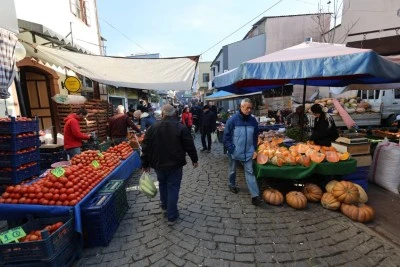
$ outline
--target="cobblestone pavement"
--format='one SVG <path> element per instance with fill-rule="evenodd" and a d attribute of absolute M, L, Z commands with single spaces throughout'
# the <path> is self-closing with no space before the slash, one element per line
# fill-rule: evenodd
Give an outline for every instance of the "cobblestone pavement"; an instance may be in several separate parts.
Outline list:
<path fill-rule="evenodd" d="M 238 184 L 241 190 L 237 195 L 230 192 L 227 187 L 228 160 L 222 149 L 222 145 L 217 143 L 210 154 L 199 152 L 199 168 L 195 169 L 189 164 L 184 167 L 184 174 L 179 203 L 181 220 L 173 226 L 167 226 L 167 222 L 162 213 L 157 197 L 150 200 L 137 190 L 137 186 L 140 172 L 136 171 L 128 183 L 127 192 L 130 207 L 108 247 L 86 248 L 76 266 L 294 266 L 400 266 L 400 248 L 382 237 L 363 224 L 353 222 L 340 213 L 323 209 L 320 204 L 309 203 L 307 210 L 294 210 L 285 204 L 279 207 L 271 206 L 264 208 L 255 207 L 251 204 L 242 169 L 238 169 Z M 197 135 L 196 146 L 201 147 Z"/>

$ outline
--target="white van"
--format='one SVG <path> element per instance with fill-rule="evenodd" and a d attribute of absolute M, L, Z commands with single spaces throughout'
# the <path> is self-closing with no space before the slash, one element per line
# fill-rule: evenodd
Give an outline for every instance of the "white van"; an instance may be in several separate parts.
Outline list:
<path fill-rule="evenodd" d="M 366 100 L 370 103 L 372 107 L 380 107 L 382 120 L 388 125 L 395 120 L 396 116 L 400 114 L 400 88 L 398 89 L 374 90 L 359 90 L 357 96 L 362 99 Z"/>

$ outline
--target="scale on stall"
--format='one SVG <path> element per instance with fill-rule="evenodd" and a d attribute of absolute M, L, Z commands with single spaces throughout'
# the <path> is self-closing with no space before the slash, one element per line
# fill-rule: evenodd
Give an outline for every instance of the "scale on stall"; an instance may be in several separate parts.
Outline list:
<path fill-rule="evenodd" d="M 337 142 L 349 144 L 359 144 L 368 143 L 368 138 L 366 138 L 366 134 L 360 133 L 344 133 L 340 135 L 340 137 L 335 141 Z"/>

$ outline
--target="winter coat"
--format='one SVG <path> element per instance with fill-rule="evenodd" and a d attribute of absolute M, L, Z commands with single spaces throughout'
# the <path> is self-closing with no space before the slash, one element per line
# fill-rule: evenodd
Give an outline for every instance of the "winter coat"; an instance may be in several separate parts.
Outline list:
<path fill-rule="evenodd" d="M 256 151 L 259 131 L 258 124 L 257 120 L 252 116 L 245 118 L 239 111 L 229 119 L 226 124 L 223 136 L 223 142 L 225 147 L 233 159 L 241 161 L 246 161 L 251 160 L 255 151 Z"/>
<path fill-rule="evenodd" d="M 182 115 L 182 121 L 181 119 L 182 124 L 186 125 L 189 129 L 192 126 L 193 122 L 192 117 L 192 113 L 188 112 L 183 112 Z"/>
<path fill-rule="evenodd" d="M 123 113 L 120 113 L 113 116 L 109 119 L 109 123 L 108 127 L 109 135 L 112 138 L 126 138 L 127 136 L 127 128 L 130 127 L 134 130 L 138 132 L 142 132 L 140 130 L 127 115 Z"/>
<path fill-rule="evenodd" d="M 140 130 L 144 131 L 145 130 L 151 126 L 155 124 L 156 120 L 152 115 L 146 112 L 145 112 L 141 114 L 140 119 L 140 126 L 141 126 Z"/>
<path fill-rule="evenodd" d="M 201 133 L 210 133 L 215 131 L 216 129 L 216 116 L 212 111 L 208 110 L 205 112 L 204 112 L 201 118 L 201 120 L 200 129 Z"/>
<path fill-rule="evenodd" d="M 146 131 L 142 146 L 142 152 L 141 159 L 143 168 L 151 167 L 155 169 L 165 170 L 176 169 L 185 165 L 186 165 L 186 154 L 187 152 L 193 163 L 198 163 L 198 157 L 195 145 L 189 129 L 173 118 L 165 118 L 162 120 L 157 122 Z"/>
<path fill-rule="evenodd" d="M 76 114 L 75 113 L 68 115 L 64 120 L 65 124 L 64 129 L 64 149 L 68 149 L 81 147 L 82 145 L 82 140 L 87 140 L 90 138 L 89 135 L 85 134 L 80 131 L 80 124 L 79 126 L 80 117 Z"/>
<path fill-rule="evenodd" d="M 326 116 L 329 116 L 327 119 L 323 118 L 315 118 L 314 122 L 314 126 L 312 134 L 310 138 L 316 145 L 327 146 L 331 146 L 331 141 L 339 136 L 334 137 L 337 135 L 337 132 L 336 126 L 333 120 L 329 115 Z"/>

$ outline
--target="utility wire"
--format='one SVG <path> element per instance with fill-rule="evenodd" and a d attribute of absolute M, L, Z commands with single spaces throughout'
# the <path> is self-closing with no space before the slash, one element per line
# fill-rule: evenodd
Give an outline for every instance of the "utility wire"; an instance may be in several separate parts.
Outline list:
<path fill-rule="evenodd" d="M 275 4 L 271 6 L 267 9 L 262 12 L 255 17 L 251 19 L 251 20 L 247 22 L 239 28 L 215 44 L 203 52 L 202 51 L 201 55 L 207 52 L 225 40 L 240 30 L 246 26 L 254 20 L 262 15 L 266 12 L 268 11 L 277 5 L 284 0 L 279 0 L 279 1 L 275 3 Z"/>
<path fill-rule="evenodd" d="M 128 40 L 135 44 L 137 46 L 144 50 L 145 52 L 149 53 L 149 51 L 131 39 L 126 35 L 119 30 L 110 23 L 104 19 L 100 17 L 98 17 L 112 28 L 122 35 Z"/>

